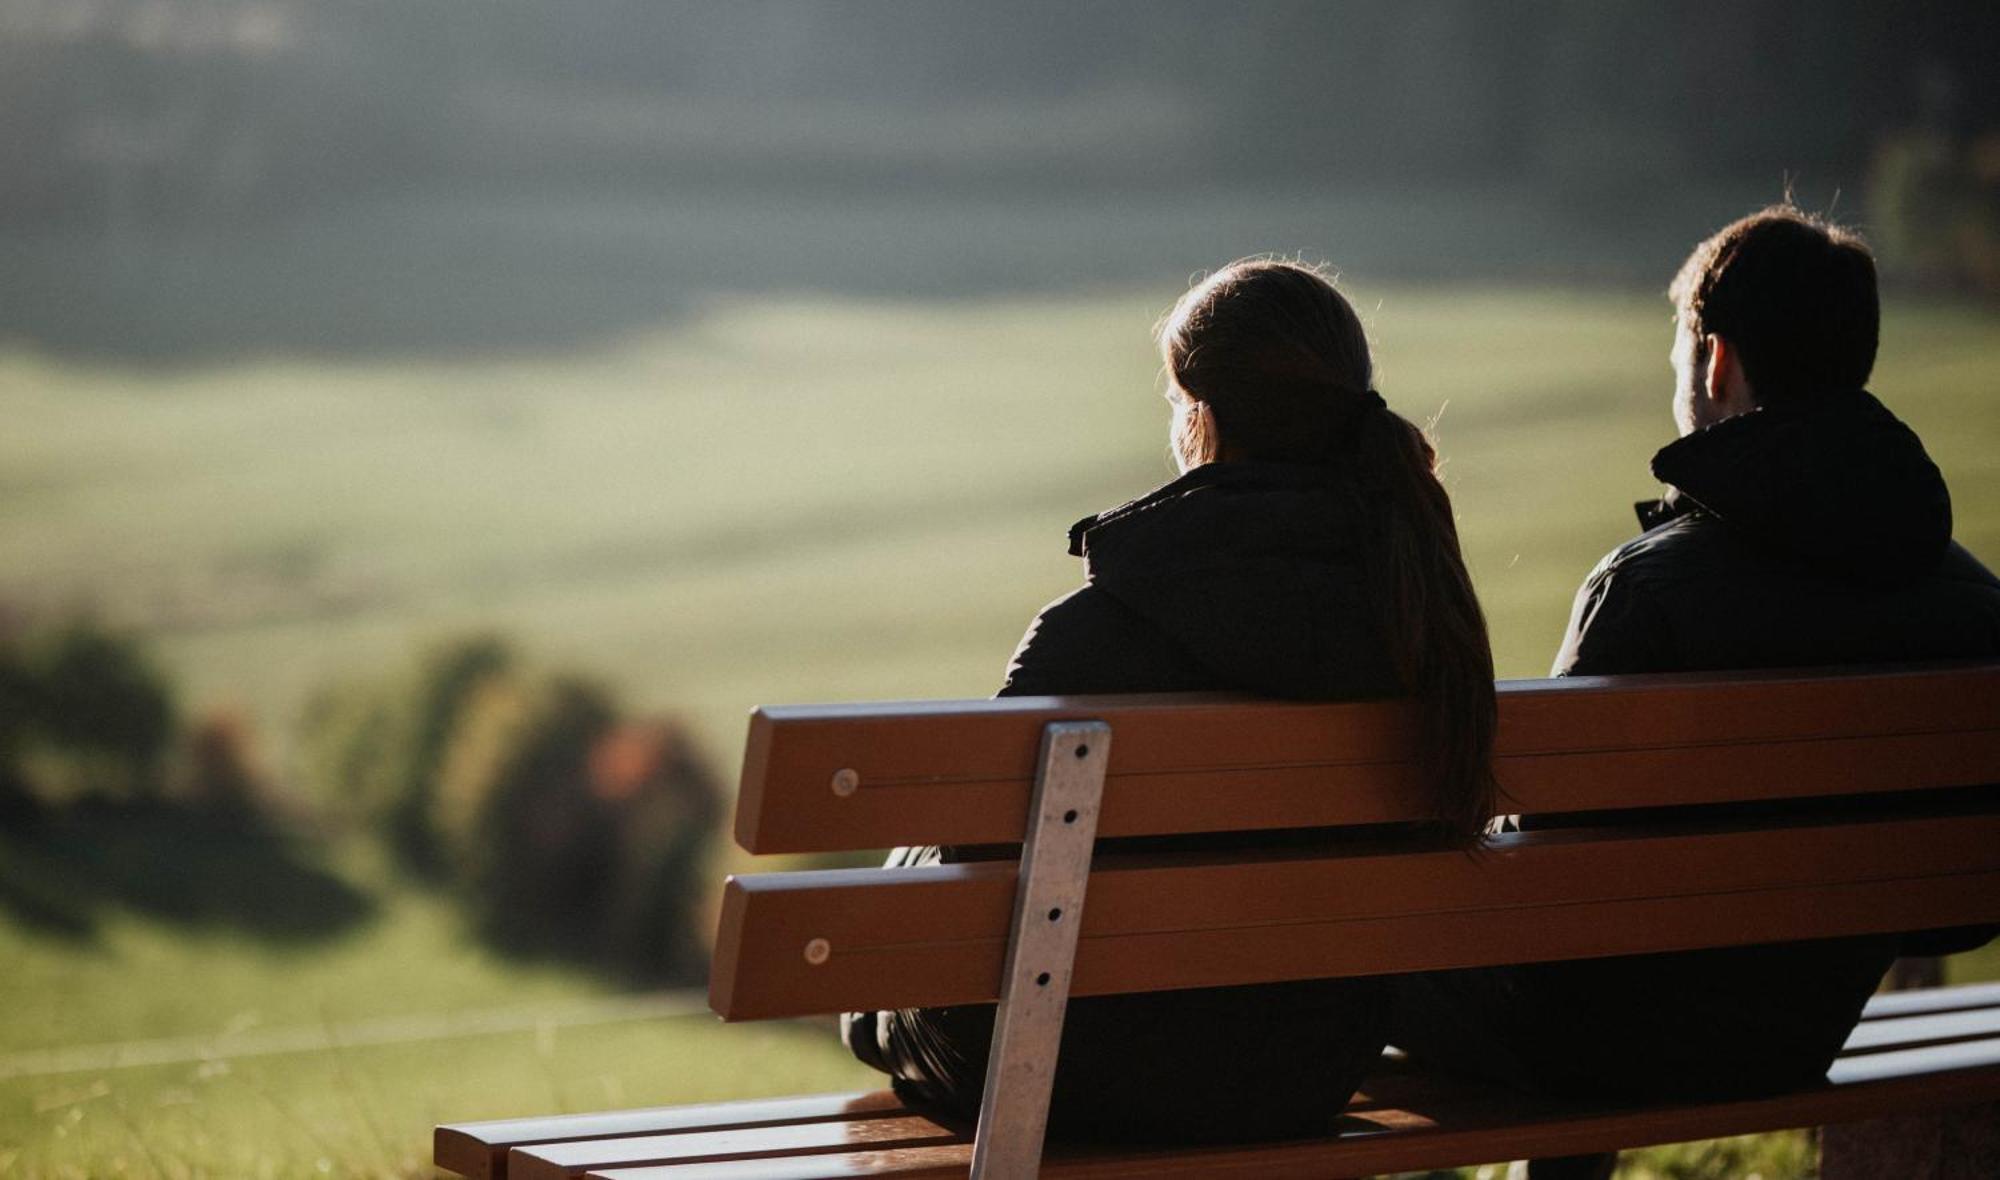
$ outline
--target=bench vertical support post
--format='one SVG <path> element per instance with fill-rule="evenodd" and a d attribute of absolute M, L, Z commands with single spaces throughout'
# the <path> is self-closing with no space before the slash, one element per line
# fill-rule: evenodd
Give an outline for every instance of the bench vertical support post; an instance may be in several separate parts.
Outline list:
<path fill-rule="evenodd" d="M 1110 748 L 1111 727 L 1097 721 L 1056 721 L 1044 728 L 1039 764 L 1021 858 L 1013 919 L 971 1165 L 972 1180 L 1009 1180 L 1038 1174 L 1065 1008 L 1068 998 Z"/>

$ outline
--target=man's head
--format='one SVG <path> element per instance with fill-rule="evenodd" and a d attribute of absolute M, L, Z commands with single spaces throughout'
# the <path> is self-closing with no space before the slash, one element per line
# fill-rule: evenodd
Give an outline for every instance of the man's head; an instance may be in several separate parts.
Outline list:
<path fill-rule="evenodd" d="M 1682 435 L 1760 406 L 1862 388 L 1872 370 L 1879 336 L 1879 307 L 1873 256 L 1858 235 L 1788 205 L 1774 206 L 1730 224 L 1695 248 L 1668 289 L 1678 317 L 1672 360 L 1676 374 L 1675 415 Z"/>

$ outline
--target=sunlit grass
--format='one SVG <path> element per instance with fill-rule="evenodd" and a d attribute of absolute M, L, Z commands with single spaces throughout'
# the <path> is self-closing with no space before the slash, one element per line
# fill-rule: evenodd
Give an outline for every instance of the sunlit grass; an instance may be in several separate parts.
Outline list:
<path fill-rule="evenodd" d="M 0 600 L 51 607 L 82 601 L 156 634 L 198 702 L 241 706 L 282 744 L 308 692 L 334 677 L 373 670 L 433 636 L 470 627 L 498 626 L 547 654 L 606 674 L 650 705 L 690 710 L 723 757 L 733 756 L 743 710 L 776 699 L 986 695 L 1028 616 L 1078 579 L 1062 537 L 1071 520 L 1144 490 L 1169 475 L 1148 325 L 1170 290 L 1085 297 L 904 304 L 820 301 L 718 303 L 692 318 L 572 355 L 485 362 L 313 364 L 272 361 L 166 374 L 65 365 L 18 353 L 0 356 L 0 542 L 9 554 Z M 1656 492 L 1645 462 L 1668 435 L 1665 301 L 1644 293 L 1393 287 L 1355 291 L 1375 337 L 1380 383 L 1397 409 L 1437 425 L 1503 676 L 1541 675 L 1555 650 L 1574 586 L 1604 549 L 1634 532 L 1629 502 Z M 2000 317 L 1941 306 L 1891 315 L 1876 388 L 1923 433 L 1955 486 L 1959 536 L 1977 551 L 2000 552 Z"/>
<path fill-rule="evenodd" d="M 291 1177 L 324 1170 L 336 1175 L 428 1176 L 429 1128 L 437 1122 L 869 1086 L 873 1077 L 838 1049 L 829 1026 L 796 1023 L 725 1028 L 707 1014 L 642 1019 L 592 1016 L 610 986 L 580 971 L 503 959 L 477 944 L 446 899 L 393 882 L 360 856 L 336 870 L 380 898 L 380 909 L 348 931 L 303 946 L 113 910 L 86 941 L 0 922 L 0 1176 Z M 469 1032 L 463 1018 L 503 1013 L 509 1032 Z M 333 1047 L 284 1052 L 281 1042 L 300 1039 Z M 21 846 L 4 841 L 0 855 L 20 870 Z M 391 1037 L 380 1036 L 385 1017 L 398 1018 Z M 53 1060 L 41 1050 L 70 1048 Z"/>
<path fill-rule="evenodd" d="M 0 602 L 43 609 L 85 604 L 152 634 L 195 706 L 246 710 L 277 763 L 307 694 L 337 677 L 374 674 L 443 634 L 489 626 L 519 638 L 540 656 L 606 676 L 642 705 L 688 712 L 729 772 L 747 707 L 765 701 L 988 695 L 1027 618 L 1080 576 L 1062 548 L 1067 525 L 1169 476 L 1148 326 L 1173 290 L 920 304 L 818 300 L 720 302 L 685 320 L 569 354 L 526 359 L 334 364 L 270 360 L 166 373 L 58 362 L 20 351 L 0 353 Z M 432 1121 L 853 1086 L 869 1080 L 815 1027 L 717 1028 L 693 1018 L 137 1069 L 17 1077 L 0 1083 L 0 1176 L 312 1174 L 419 1174 Z M 1629 502 L 1655 493 L 1645 461 L 1667 437 L 1667 306 L 1649 293 L 1401 287 L 1353 292 L 1368 318 L 1388 400 L 1413 418 L 1434 416 L 1503 676 L 1541 675 L 1554 652 L 1576 583 L 1604 550 L 1634 532 Z M 443 901 L 393 886 L 365 864 L 333 864 L 382 901 L 371 918 L 323 941 L 281 944 L 111 911 L 92 940 L 68 939 L 0 919 L 0 1053 L 524 1003 L 561 1007 L 606 987 L 569 971 L 500 961 L 475 948 Z M 1904 305 L 1890 317 L 1876 388 L 1924 437 L 1954 486 L 1959 538 L 1991 561 L 2000 547 L 2000 319 L 1973 307 Z M 1715 1146 L 1634 1155 L 1629 1176 L 1735 1175 Z M 1799 1136 L 1753 1142 L 1766 1180 L 1801 1174 Z M 1955 979 L 2000 975 L 1992 950 L 1954 963 Z"/>
<path fill-rule="evenodd" d="M 431 1125 L 471 1118 L 587 1111 L 679 1101 L 715 1100 L 870 1087 L 877 1080 L 838 1049 L 829 1028 L 788 1024 L 724 1027 L 705 1016 L 566 1028 L 551 1024 L 524 1032 L 395 1045 L 80 1073 L 0 1082 L 0 1165 L 8 1176 L 301 1176 L 318 1171 L 343 1176 L 427 1176 Z"/>

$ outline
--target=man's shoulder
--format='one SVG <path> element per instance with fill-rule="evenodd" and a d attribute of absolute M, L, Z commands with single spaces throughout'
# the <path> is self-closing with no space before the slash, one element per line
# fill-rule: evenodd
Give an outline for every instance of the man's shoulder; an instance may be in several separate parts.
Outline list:
<path fill-rule="evenodd" d="M 1605 581 L 1619 575 L 1626 583 L 1673 582 L 1727 571 L 1728 566 L 1752 556 L 1719 520 L 1697 509 L 1660 524 L 1614 548 L 1603 557 L 1589 575 L 1592 582 Z"/>
<path fill-rule="evenodd" d="M 1687 516 L 1656 528 L 1607 554 L 1580 591 L 1556 666 L 1558 674 L 1599 674 L 1985 657 L 2000 653 L 2000 583 L 1963 548 L 1953 545 L 1936 571 L 1906 581 L 1879 583 L 1833 577 L 1786 554 L 1755 546 L 1713 517 Z"/>

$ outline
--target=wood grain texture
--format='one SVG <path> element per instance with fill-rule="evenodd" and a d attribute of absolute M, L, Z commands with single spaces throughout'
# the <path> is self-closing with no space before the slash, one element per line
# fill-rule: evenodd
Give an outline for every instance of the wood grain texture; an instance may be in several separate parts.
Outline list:
<path fill-rule="evenodd" d="M 1419 1107 L 1384 1109 L 1344 1118 L 1341 1134 L 1323 1139 L 1174 1151 L 1117 1152 L 1055 1148 L 1045 1160 L 1040 1174 L 1050 1180 L 1139 1180 L 1147 1177 L 1264 1179 L 1274 1176 L 1354 1177 L 1465 1166 L 1542 1155 L 1575 1154 L 1874 1118 L 1934 1108 L 1968 1106 L 2000 1100 L 2000 1064 L 1982 1068 L 1902 1073 L 1897 1076 L 1837 1083 L 1763 1099 L 1603 1109 L 1536 1101 L 1467 1084 L 1435 1092 Z M 905 1150 L 875 1150 L 803 1160 L 758 1160 L 759 1171 L 738 1165 L 608 1168 L 587 1173 L 602 1180 L 846 1180 L 868 1176 L 896 1176 L 911 1180 L 961 1180 L 967 1173 L 969 1146 L 936 1146 Z"/>
<path fill-rule="evenodd" d="M 554 1116 L 481 1121 L 439 1126 L 434 1131 L 433 1159 L 437 1166 L 476 1180 L 505 1180 L 508 1149 L 521 1145 L 668 1133 L 695 1129 L 714 1130 L 894 1116 L 906 1113 L 900 1100 L 887 1089 L 881 1090 Z"/>
<path fill-rule="evenodd" d="M 1074 995 L 1092 995 L 1653 952 L 2000 920 L 2000 813 L 1764 829 L 1678 832 L 1577 829 L 1509 835 L 1478 856 L 1451 851 L 1337 850 L 1316 854 L 1103 856 L 1093 874 L 1075 967 Z M 894 870 L 839 870 L 732 878 L 726 889 L 723 943 L 737 958 L 712 974 L 711 1005 L 728 1020 L 989 1001 L 997 996 L 1016 874 L 1012 861 Z M 816 966 L 800 953 L 812 939 L 826 939 L 833 953 Z"/>
<path fill-rule="evenodd" d="M 1246 1176 L 1262 1166 L 1278 1174 L 1348 1175 L 1488 1162 L 1556 1143 L 1573 1152 L 1891 1115 L 2000 1094 L 2000 985 L 1974 985 L 1928 992 L 1873 997 L 1842 1058 L 1875 1058 L 1865 1069 L 1838 1065 L 1827 1085 L 1780 1098 L 1604 1110 L 1529 1101 L 1507 1091 L 1419 1070 L 1388 1056 L 1347 1109 L 1336 1139 L 1183 1153 L 1124 1156 L 1057 1149 L 1044 1171 L 1048 1176 Z M 542 1135 L 574 1149 L 560 1171 L 519 1171 L 518 1177 L 584 1174 L 630 1180 L 799 1180 L 858 1176 L 964 1177 L 971 1149 L 947 1129 L 903 1117 L 891 1094 L 879 1092 L 468 1124 L 489 1142 L 514 1134 Z M 716 1138 L 714 1132 L 737 1132 L 750 1120 L 780 1116 L 788 1106 L 803 1125 Z M 1951 1022 L 1948 1052 L 1933 1052 L 1945 1027 L 1937 1019 Z M 825 1125 L 827 1119 L 876 1124 L 864 1130 Z M 665 1151 L 682 1163 L 661 1167 L 662 1143 L 680 1139 Z M 625 1140 L 605 1130 L 636 1127 Z"/>
<path fill-rule="evenodd" d="M 1870 998 L 1863 1016 L 1864 1021 L 1932 1013 L 1961 1011 L 2000 1007 L 2000 982 L 1908 991 L 1880 993 Z"/>
<path fill-rule="evenodd" d="M 776 1126 L 682 1131 L 678 1133 L 523 1146 L 510 1150 L 508 1168 L 509 1180 L 562 1180 L 603 1168 L 777 1158 L 968 1143 L 971 1137 L 916 1114 L 889 1117 L 815 1122 Z"/>
<path fill-rule="evenodd" d="M 1175 854 L 1099 853 L 1082 925 L 1073 994 L 1089 995 L 1614 955 L 2000 921 L 2000 801 L 1995 792 L 1919 796 L 1917 812 L 1835 819 L 1734 815 L 1509 834 L 1475 856 L 1381 835 L 1311 848 Z M 1012 843 L 1021 839 L 1042 727 L 1056 718 L 1103 720 L 1115 733 L 1099 836 L 1363 825 L 1420 818 L 1410 765 L 1411 717 L 1402 702 L 1302 704 L 1207 697 L 1123 697 L 772 708 L 753 716 L 737 819 L 738 841 L 753 851 L 815 851 L 920 843 Z M 1549 814 L 1922 791 L 2000 783 L 2000 664 L 1832 674 L 1822 671 L 1503 683 L 1497 765 L 1510 809 Z M 1043 1173 L 1074 1177 L 1364 1175 L 1735 1134 L 2000 1099 L 2000 985 L 1878 999 L 1821 1088 L 1756 1101 L 1608 1110 L 1547 1106 L 1417 1073 L 1378 1076 L 1337 1139 L 1172 1153 L 1055 1153 Z M 730 1019 L 989 1001 L 997 994 L 1017 876 L 1010 861 L 908 869 L 766 874 L 728 882 L 711 981 L 711 1005 Z M 635 1180 L 965 1175 L 970 1151 L 961 1134 L 907 1114 L 887 1093 L 439 1127 L 437 1162 L 468 1176 L 502 1176 L 511 1149 L 520 1180 L 586 1174 Z"/>
<path fill-rule="evenodd" d="M 1051 698 L 762 708 L 752 715 L 735 826 L 738 842 L 752 852 L 827 851 L 928 843 L 1017 843 L 1022 836 L 1041 729 L 1050 720 L 1090 718 L 1111 723 L 1117 740 L 1099 833 L 1103 836 L 1367 824 L 1423 818 L 1411 765 L 1412 715 L 1402 702 L 1293 703 L 1218 696 Z M 1538 814 L 1946 787 L 2000 781 L 2000 664 L 1894 671 L 1741 673 L 1502 682 L 1499 688 L 1498 771 L 1509 809 Z M 831 789 L 832 776 L 854 770 L 860 787 L 844 796 Z"/>

